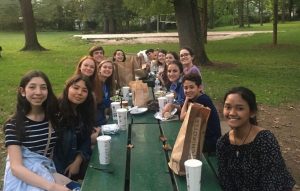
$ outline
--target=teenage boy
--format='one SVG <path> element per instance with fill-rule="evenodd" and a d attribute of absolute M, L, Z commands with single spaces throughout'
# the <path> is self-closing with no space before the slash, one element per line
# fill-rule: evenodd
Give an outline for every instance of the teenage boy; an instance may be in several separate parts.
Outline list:
<path fill-rule="evenodd" d="M 218 139 L 221 135 L 221 131 L 220 122 L 217 110 L 214 105 L 210 97 L 204 93 L 203 94 L 202 87 L 202 80 L 199 74 L 192 73 L 184 76 L 182 82 L 185 96 L 185 100 L 184 105 L 183 105 L 181 110 L 180 119 L 183 120 L 186 114 L 188 107 L 189 103 L 198 103 L 210 108 L 211 110 L 210 115 L 208 119 L 203 150 L 203 152 L 208 152 L 208 153 L 217 151 L 216 150 L 216 143 Z"/>

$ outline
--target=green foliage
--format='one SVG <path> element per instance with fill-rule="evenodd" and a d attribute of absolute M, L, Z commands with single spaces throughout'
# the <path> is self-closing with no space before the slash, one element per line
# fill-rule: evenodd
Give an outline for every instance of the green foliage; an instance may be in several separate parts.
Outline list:
<path fill-rule="evenodd" d="M 1 0 L 0 7 L 0 30 L 15 29 L 19 29 L 20 27 L 19 18 L 20 14 L 19 9 L 19 2 L 16 0 Z"/>

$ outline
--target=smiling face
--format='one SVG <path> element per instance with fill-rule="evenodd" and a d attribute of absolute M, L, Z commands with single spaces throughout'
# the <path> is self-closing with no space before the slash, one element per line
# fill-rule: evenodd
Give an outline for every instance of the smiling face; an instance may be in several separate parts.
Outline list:
<path fill-rule="evenodd" d="M 181 75 L 179 67 L 175 64 L 170 64 L 168 67 L 167 72 L 168 80 L 169 78 L 170 82 L 175 82 L 179 79 Z"/>
<path fill-rule="evenodd" d="M 248 104 L 239 94 L 235 93 L 232 94 L 229 94 L 225 100 L 224 104 L 223 113 L 224 117 L 227 122 L 227 123 L 232 129 L 236 129 L 246 127 L 250 125 L 249 117 L 255 113 L 251 112 Z"/>
<path fill-rule="evenodd" d="M 158 61 L 163 64 L 166 62 L 166 55 L 164 53 L 160 52 L 158 54 Z"/>
<path fill-rule="evenodd" d="M 104 52 L 101 50 L 97 50 L 93 52 L 93 55 L 92 55 L 95 60 L 99 63 L 104 59 Z"/>
<path fill-rule="evenodd" d="M 119 62 L 123 62 L 124 58 L 124 53 L 121 51 L 117 51 L 115 55 L 115 61 Z"/>
<path fill-rule="evenodd" d="M 166 64 L 168 65 L 172 62 L 175 61 L 175 57 L 170 53 L 167 53 L 165 59 Z"/>
<path fill-rule="evenodd" d="M 104 63 L 100 66 L 99 67 L 98 76 L 101 78 L 107 79 L 108 78 L 112 75 L 113 71 L 113 64 L 110 62 L 106 62 Z"/>
<path fill-rule="evenodd" d="M 95 62 L 91 59 L 85 59 L 82 63 L 80 67 L 80 72 L 84 75 L 89 77 L 93 75 L 95 71 L 96 66 Z"/>
<path fill-rule="evenodd" d="M 183 65 L 187 67 L 192 66 L 193 64 L 193 55 L 192 57 L 190 53 L 187 49 L 183 49 L 181 50 L 180 51 L 180 60 Z"/>
<path fill-rule="evenodd" d="M 183 84 L 184 92 L 184 93 L 187 98 L 191 100 L 195 98 L 199 97 L 201 90 L 202 92 L 202 87 L 200 84 L 199 86 L 193 81 L 185 80 Z"/>
<path fill-rule="evenodd" d="M 69 101 L 75 105 L 78 105 L 84 102 L 86 99 L 88 95 L 88 90 L 84 81 L 82 80 L 78 80 L 80 81 L 76 82 L 69 87 L 68 92 L 68 97 Z"/>
<path fill-rule="evenodd" d="M 44 79 L 40 77 L 33 77 L 23 89 L 21 86 L 20 91 L 21 95 L 26 98 L 31 105 L 31 107 L 41 106 L 46 99 L 47 99 L 48 93 L 48 89 L 46 83 Z"/>

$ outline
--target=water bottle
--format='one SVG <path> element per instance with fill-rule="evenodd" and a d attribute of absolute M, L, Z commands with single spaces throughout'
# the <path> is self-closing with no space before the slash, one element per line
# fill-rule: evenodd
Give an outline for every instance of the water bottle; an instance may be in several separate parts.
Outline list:
<path fill-rule="evenodd" d="M 156 78 L 155 83 L 154 91 L 156 92 L 160 90 L 160 82 L 158 78 Z"/>

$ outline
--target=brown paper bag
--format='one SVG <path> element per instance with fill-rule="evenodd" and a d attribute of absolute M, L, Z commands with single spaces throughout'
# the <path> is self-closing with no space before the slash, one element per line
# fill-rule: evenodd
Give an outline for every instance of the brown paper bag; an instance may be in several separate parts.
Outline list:
<path fill-rule="evenodd" d="M 140 80 L 138 81 L 133 81 L 129 83 L 129 86 L 132 92 L 132 101 L 134 106 L 143 107 L 147 106 L 147 103 L 149 99 L 149 92 L 148 85 Z"/>
<path fill-rule="evenodd" d="M 175 142 L 171 155 L 170 160 L 168 164 L 175 174 L 181 175 L 185 175 L 185 169 L 184 162 L 187 160 L 192 158 L 200 160 L 200 156 L 202 152 L 207 124 L 207 121 L 210 114 L 210 108 L 209 108 L 197 103 L 191 103 L 188 108 L 187 113 L 185 117 Z"/>

